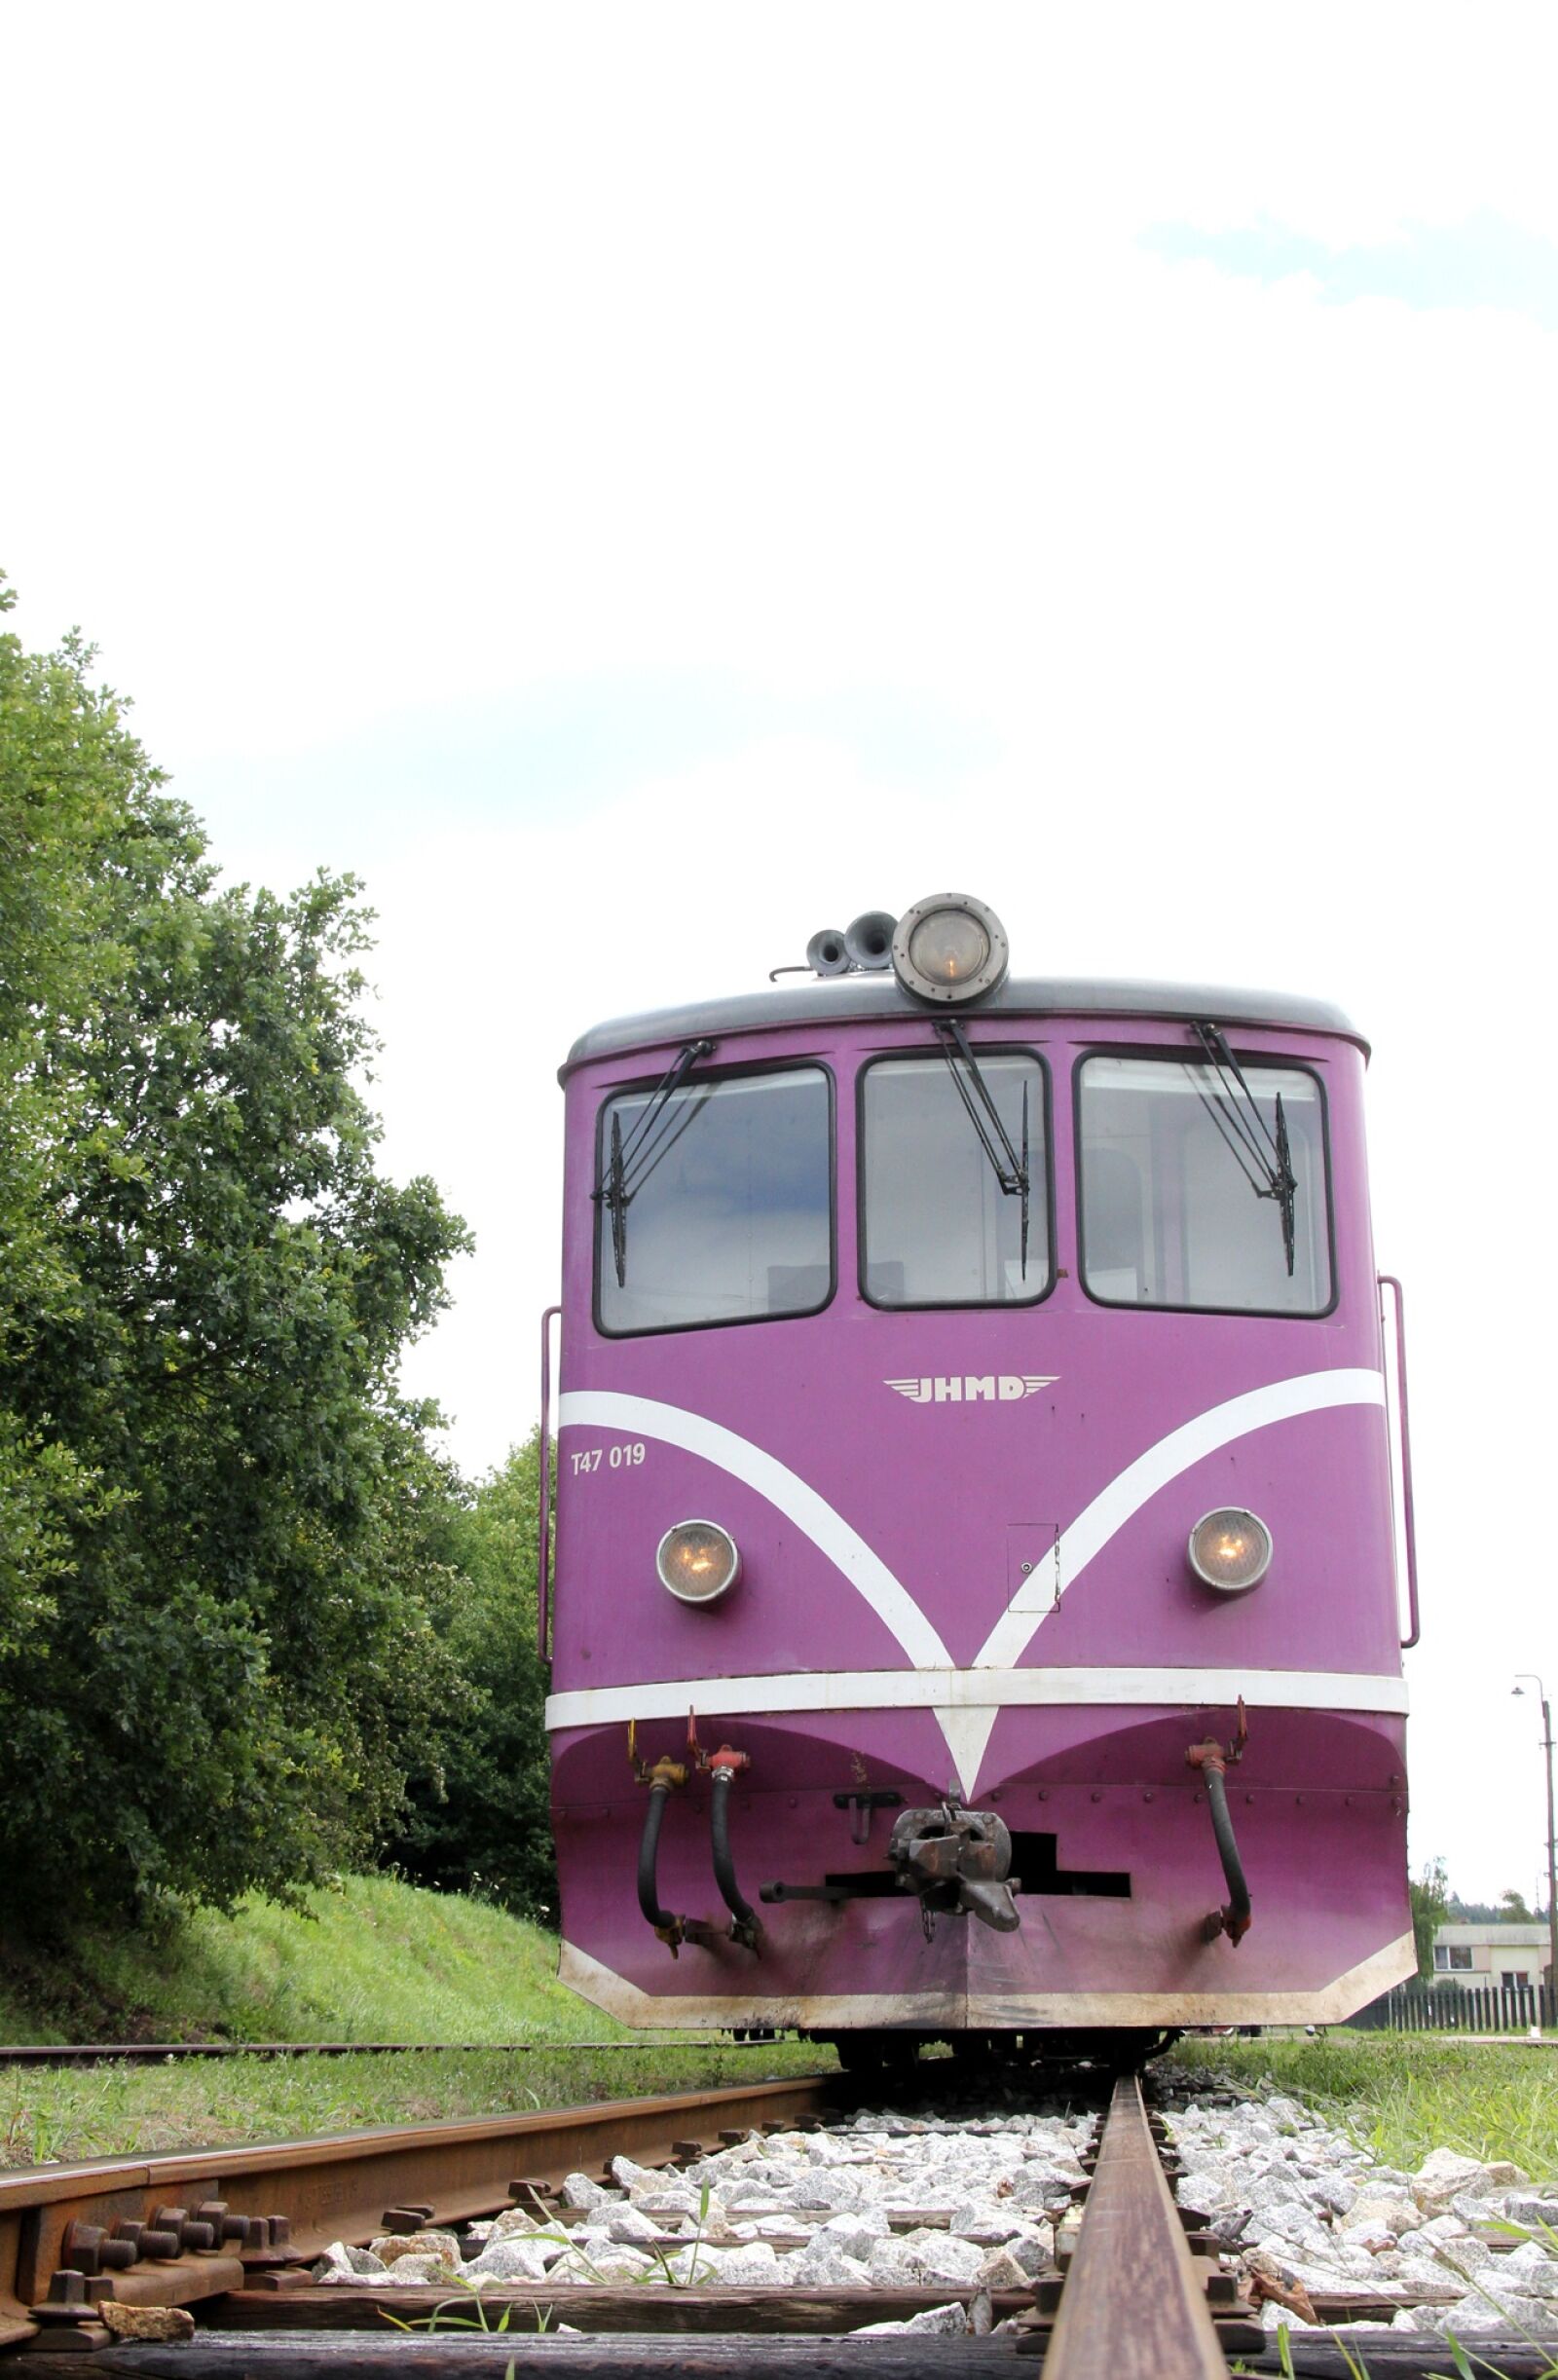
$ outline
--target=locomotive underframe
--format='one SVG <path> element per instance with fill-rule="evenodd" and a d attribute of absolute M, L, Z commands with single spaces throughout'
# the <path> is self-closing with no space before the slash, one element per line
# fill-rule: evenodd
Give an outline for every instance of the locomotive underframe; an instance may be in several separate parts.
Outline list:
<path fill-rule="evenodd" d="M 1392 1716 L 1269 1708 L 1252 1711 L 1248 1754 L 1229 1777 L 1229 1797 L 1255 1909 L 1254 1927 L 1242 1942 L 1206 1937 L 1224 1887 L 1202 1777 L 1185 1766 L 1190 1744 L 1229 1727 L 1226 1711 L 1065 1711 L 1003 1713 L 991 1748 L 1026 1756 L 1020 1767 L 992 1763 L 976 1804 L 998 1811 L 1012 1835 L 1019 1930 L 1001 1934 L 962 1914 L 928 1913 L 898 1885 L 888 1854 L 895 1794 L 909 1806 L 936 1798 L 943 1780 L 903 1766 L 906 1717 L 862 1712 L 721 1723 L 752 1761 L 729 1804 L 729 1842 L 748 1896 L 778 1880 L 805 1888 L 848 1887 L 850 1898 L 764 1900 L 755 1949 L 734 1938 L 710 1869 L 709 1784 L 693 1770 L 669 1806 L 660 1845 L 659 1895 L 692 1923 L 676 1955 L 648 1930 L 619 1889 L 632 1865 L 644 1803 L 627 1765 L 623 1729 L 579 1730 L 557 1758 L 559 1848 L 573 1875 L 599 1878 L 599 1890 L 572 1894 L 560 1977 L 591 2001 L 630 2025 L 892 2029 L 928 2034 L 1341 2021 L 1416 1966 L 1404 1889 L 1403 1722 Z M 665 1722 L 638 1732 L 668 1753 L 678 1731 Z"/>

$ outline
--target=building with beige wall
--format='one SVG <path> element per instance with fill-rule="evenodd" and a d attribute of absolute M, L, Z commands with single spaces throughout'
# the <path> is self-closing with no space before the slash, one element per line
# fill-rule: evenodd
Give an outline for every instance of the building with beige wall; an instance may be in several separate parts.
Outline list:
<path fill-rule="evenodd" d="M 1549 1938 L 1546 1923 L 1510 1921 L 1486 1923 L 1444 1923 L 1435 1930 L 1433 1947 L 1434 1982 L 1454 1982 L 1467 1989 L 1515 1989 L 1522 1985 L 1534 1989 L 1547 1980 Z"/>

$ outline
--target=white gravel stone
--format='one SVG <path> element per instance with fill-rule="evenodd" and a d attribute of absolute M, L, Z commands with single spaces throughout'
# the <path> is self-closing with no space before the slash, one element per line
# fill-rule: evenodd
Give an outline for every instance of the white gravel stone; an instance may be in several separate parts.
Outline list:
<path fill-rule="evenodd" d="M 1548 2300 L 1508 2292 L 1496 2300 L 1469 2294 L 1455 2305 L 1418 2309 L 1418 2326 L 1435 2331 L 1442 2336 L 1453 2331 L 1457 2336 L 1493 2332 L 1539 2332 L 1551 2325 L 1551 2308 Z"/>
<path fill-rule="evenodd" d="M 904 2245 L 910 2254 L 910 2267 L 916 2278 L 931 2287 L 946 2285 L 960 2287 L 974 2283 L 984 2259 L 984 2251 L 969 2241 L 953 2238 L 950 2234 L 927 2229 L 907 2234 Z"/>
<path fill-rule="evenodd" d="M 1302 2329 L 1311 2326 L 1298 2315 L 1289 2308 L 1279 2304 L 1275 2300 L 1267 2299 L 1261 2302 L 1259 2317 L 1261 2329 L 1269 2334 L 1290 2327 Z"/>
<path fill-rule="evenodd" d="M 450 2266 L 437 2256 L 411 2254 L 399 2258 L 388 2268 L 379 2286 L 409 2287 L 442 2286 L 450 2283 L 453 2277 Z"/>
<path fill-rule="evenodd" d="M 662 2228 L 667 2223 L 683 2217 L 698 2218 L 702 2202 L 701 2192 L 668 2187 L 662 2175 L 652 2189 L 636 2186 L 629 2191 L 629 2203 L 639 2212 L 656 2220 Z M 711 2212 L 716 2203 L 711 2198 L 707 2206 Z"/>
<path fill-rule="evenodd" d="M 469 2280 L 481 2279 L 540 2281 L 546 2277 L 548 2264 L 547 2252 L 538 2240 L 510 2237 L 488 2241 L 477 2258 L 464 2267 L 464 2278 Z"/>
<path fill-rule="evenodd" d="M 906 2239 L 897 2236 L 875 2242 L 867 2262 L 868 2279 L 874 2286 L 905 2287 L 913 2286 L 918 2276 L 912 2253 Z"/>
<path fill-rule="evenodd" d="M 745 2250 L 723 2250 L 699 2244 L 664 2253 L 664 2269 L 668 2278 L 683 2286 L 712 2286 L 720 2279 L 726 2256 L 747 2253 Z"/>
<path fill-rule="evenodd" d="M 533 2236 L 538 2232 L 557 2231 L 563 2228 L 559 2223 L 540 2223 L 528 2213 L 518 2208 L 508 2208 L 501 2213 L 486 2227 L 469 2226 L 473 2236 L 480 2236 L 484 2227 L 486 2239 Z"/>
<path fill-rule="evenodd" d="M 1006 2247 L 998 2247 L 987 2252 L 975 2277 L 980 2287 L 986 2289 L 1026 2289 L 1030 2278 Z"/>
<path fill-rule="evenodd" d="M 1505 2287 L 1531 2295 L 1548 2298 L 1558 2295 L 1558 2259 L 1537 2241 L 1521 2243 L 1502 2257 L 1489 2253 L 1488 2260 L 1497 2270 L 1496 2294 Z"/>
<path fill-rule="evenodd" d="M 388 2269 L 383 2260 L 370 2250 L 340 2242 L 328 2244 L 313 2272 L 315 2282 L 323 2285 L 353 2284 L 361 2279 L 382 2277 Z"/>
<path fill-rule="evenodd" d="M 986 2250 L 1002 2246 L 1009 2240 L 1022 2236 L 1032 2229 L 1031 2215 L 1033 2211 L 992 2205 L 959 2211 L 948 2228 L 952 2236 L 966 2238 Z"/>
<path fill-rule="evenodd" d="M 652 2240 L 659 2235 L 660 2225 L 640 2208 L 629 2203 L 612 2209 L 606 2216 L 604 2225 L 605 2235 L 611 2241 L 622 2244 L 634 2244 Z"/>
<path fill-rule="evenodd" d="M 547 2268 L 545 2280 L 560 2286 L 632 2286 L 658 2272 L 659 2260 L 639 2250 L 606 2243 L 593 2244 L 586 2243 L 568 2248 L 556 2255 Z"/>
<path fill-rule="evenodd" d="M 750 2243 L 724 2252 L 721 2258 L 718 2280 L 722 2286 L 749 2287 L 777 2286 L 788 2277 L 788 2272 L 772 2246 L 766 2243 Z"/>
<path fill-rule="evenodd" d="M 1009 2241 L 1003 2251 L 1019 2264 L 1029 2282 L 1055 2271 L 1055 2260 L 1050 2238 L 1041 2235 L 1031 2234 Z"/>
<path fill-rule="evenodd" d="M 959 2303 L 926 2310 L 903 2321 L 865 2325 L 850 2334 L 855 2337 L 902 2334 L 969 2335 L 969 2321 L 963 2306 Z"/>
<path fill-rule="evenodd" d="M 1530 2180 L 1521 2169 L 1502 2160 L 1484 2164 L 1447 2148 L 1431 2151 L 1411 2180 L 1412 2195 L 1428 2213 L 1446 2212 L 1457 2195 L 1486 2198 Z"/>
<path fill-rule="evenodd" d="M 1464 2220 L 1452 2213 L 1446 2213 L 1431 2218 L 1420 2225 L 1415 2235 L 1416 2243 L 1420 2246 L 1427 2245 L 1437 2248 L 1468 2237 L 1468 2227 Z"/>
<path fill-rule="evenodd" d="M 620 2203 L 620 2193 L 609 2190 L 599 2182 L 580 2173 L 572 2173 L 566 2176 L 562 2194 L 568 2204 L 589 2211 L 606 2204 Z"/>
<path fill-rule="evenodd" d="M 387 2266 L 392 2267 L 407 2257 L 434 2258 L 450 2271 L 458 2272 L 462 2265 L 460 2246 L 455 2234 L 449 2230 L 427 2228 L 409 2234 L 383 2235 L 372 2240 L 371 2250 Z"/>
<path fill-rule="evenodd" d="M 856 2289 L 873 2286 L 873 2277 L 867 2264 L 845 2253 L 836 2247 L 814 2242 L 805 2249 L 795 2252 L 784 2259 L 779 2277 L 784 2284 L 813 2289 Z"/>
<path fill-rule="evenodd" d="M 831 2216 L 813 2235 L 815 2244 L 820 2247 L 826 2246 L 862 2262 L 868 2260 L 875 2244 L 893 2236 L 885 2209 L 869 2207 Z"/>
<path fill-rule="evenodd" d="M 1460 2275 L 1476 2276 L 1479 2282 L 1487 2270 L 1496 2266 L 1499 2261 L 1488 2244 L 1470 2233 L 1463 2232 L 1456 2238 L 1433 2244 L 1428 2250 L 1434 2260 L 1452 2279 Z M 1415 2259 L 1421 2252 L 1414 2243 L 1413 2254 Z"/>
<path fill-rule="evenodd" d="M 798 2179 L 788 2193 L 786 2203 L 800 2210 L 816 2210 L 833 2213 L 855 2209 L 872 2202 L 875 2194 L 862 2176 L 851 2171 L 815 2171 Z"/>

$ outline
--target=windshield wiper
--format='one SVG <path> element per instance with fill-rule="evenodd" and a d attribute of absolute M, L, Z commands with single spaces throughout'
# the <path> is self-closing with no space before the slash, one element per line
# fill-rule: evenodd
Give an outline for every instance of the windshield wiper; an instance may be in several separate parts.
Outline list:
<path fill-rule="evenodd" d="M 1279 1205 L 1287 1273 L 1292 1277 L 1295 1266 L 1295 1213 L 1297 1183 L 1291 1165 L 1289 1136 L 1280 1094 L 1275 1097 L 1275 1130 L 1269 1127 L 1221 1028 L 1210 1023 L 1197 1022 L 1193 1028 L 1202 1044 L 1217 1085 L 1215 1103 L 1197 1084 L 1200 1098 L 1257 1197 L 1274 1199 Z"/>
<path fill-rule="evenodd" d="M 1015 1148 L 960 1022 L 949 1020 L 936 1020 L 933 1027 L 943 1042 L 943 1053 L 954 1084 L 1002 1194 L 1020 1199 L 1020 1246 L 1021 1278 L 1025 1280 L 1029 1234 L 1030 1176 L 1029 1163 L 1028 1088 L 1025 1079 L 1022 1086 L 1020 1148 Z"/>
<path fill-rule="evenodd" d="M 685 1045 L 647 1100 L 641 1113 L 624 1140 L 618 1112 L 613 1110 L 604 1172 L 591 1197 L 606 1207 L 611 1216 L 613 1259 L 618 1287 L 626 1286 L 626 1210 L 647 1180 L 701 1110 L 712 1093 L 712 1084 L 687 1103 L 680 1117 L 673 1110 L 672 1099 L 695 1062 L 713 1053 L 715 1041 L 702 1039 Z"/>

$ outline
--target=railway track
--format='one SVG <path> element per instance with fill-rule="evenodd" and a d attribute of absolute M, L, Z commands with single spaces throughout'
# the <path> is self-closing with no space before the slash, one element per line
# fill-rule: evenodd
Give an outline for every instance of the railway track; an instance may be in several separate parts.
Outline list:
<path fill-rule="evenodd" d="M 623 2287 L 545 2280 L 468 2287 L 315 2285 L 313 2264 L 332 2243 L 459 2226 L 514 2207 L 556 2231 L 581 2219 L 558 2193 L 624 2156 L 676 2183 L 708 2153 L 760 2136 L 826 2131 L 842 2106 L 839 2078 L 820 2075 L 542 2113 L 373 2130 L 291 2142 L 0 2174 L 0 2362 L 15 2349 L 19 2380 L 355 2380 L 358 2374 L 543 2374 L 604 2380 L 640 2373 L 679 2380 L 754 2380 L 770 2370 L 827 2380 L 1019 2380 L 1041 2368 L 1055 2380 L 1222 2380 L 1235 2358 L 1248 2370 L 1277 2372 L 1280 2359 L 1196 2218 L 1173 2206 L 1171 2145 L 1133 2077 L 1116 2082 L 1076 2192 L 1081 2216 L 1056 2209 L 1056 2262 L 1019 2287 L 696 2287 L 692 2286 Z M 1380 2331 L 1367 2341 L 1371 2374 L 1455 2372 L 1454 2354 L 1438 2339 Z M 1357 2363 L 1324 2331 L 1292 2334 L 1289 2366 L 1303 2380 L 1338 2380 Z M 1476 2342 L 1508 2380 L 1552 2369 L 1547 2352 L 1521 2341 Z M 958 2333 L 850 2335 L 940 2308 Z M 159 2318 L 193 2334 L 164 2341 L 117 2335 L 140 2309 L 171 2309 Z M 937 2219 L 925 2210 L 901 2218 L 917 2226 Z"/>

